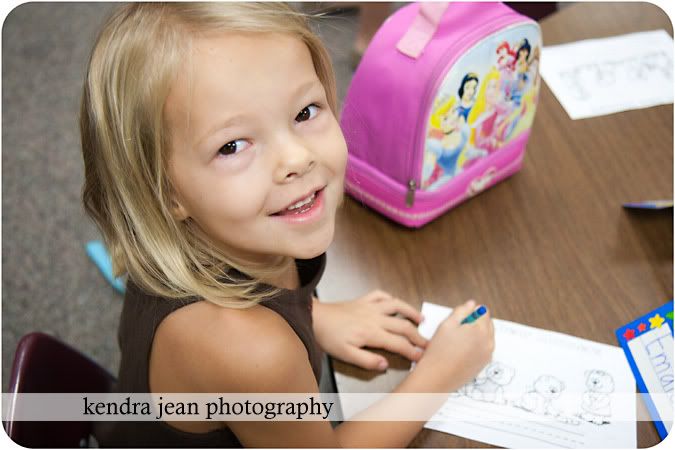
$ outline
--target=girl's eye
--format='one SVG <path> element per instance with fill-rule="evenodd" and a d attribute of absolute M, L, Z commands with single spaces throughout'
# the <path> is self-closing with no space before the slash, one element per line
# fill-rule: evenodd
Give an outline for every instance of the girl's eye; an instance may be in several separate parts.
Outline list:
<path fill-rule="evenodd" d="M 232 155 L 238 153 L 243 150 L 242 145 L 237 145 L 238 143 L 242 143 L 246 141 L 240 139 L 240 140 L 231 141 L 222 146 L 218 151 L 219 155 L 227 156 Z"/>
<path fill-rule="evenodd" d="M 319 107 L 314 104 L 312 104 L 307 106 L 302 110 L 301 111 L 296 118 L 296 121 L 299 122 L 309 120 L 314 117 L 315 117 L 318 112 Z M 312 114 L 312 109 L 310 108 L 314 108 L 316 111 L 313 116 Z"/>

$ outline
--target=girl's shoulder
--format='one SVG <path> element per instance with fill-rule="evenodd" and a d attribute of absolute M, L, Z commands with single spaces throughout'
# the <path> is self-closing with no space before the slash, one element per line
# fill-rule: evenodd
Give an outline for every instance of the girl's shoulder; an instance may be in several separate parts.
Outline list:
<path fill-rule="evenodd" d="M 259 305 L 246 309 L 225 308 L 205 301 L 200 301 L 181 308 L 167 316 L 158 327 L 153 341 L 150 362 L 150 388 L 154 392 L 266 392 L 278 391 L 270 384 L 282 379 L 298 370 L 298 365 L 307 365 L 310 378 L 311 374 L 305 347 L 291 327 L 281 316 L 269 309 Z"/>

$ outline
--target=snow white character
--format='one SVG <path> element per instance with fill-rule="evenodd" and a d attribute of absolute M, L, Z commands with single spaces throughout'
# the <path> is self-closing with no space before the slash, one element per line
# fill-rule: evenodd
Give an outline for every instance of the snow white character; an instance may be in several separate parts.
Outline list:
<path fill-rule="evenodd" d="M 478 75 L 476 73 L 470 72 L 463 77 L 458 90 L 458 96 L 460 103 L 457 108 L 459 114 L 463 117 L 465 122 L 468 121 L 468 116 L 474 103 L 479 81 Z"/>

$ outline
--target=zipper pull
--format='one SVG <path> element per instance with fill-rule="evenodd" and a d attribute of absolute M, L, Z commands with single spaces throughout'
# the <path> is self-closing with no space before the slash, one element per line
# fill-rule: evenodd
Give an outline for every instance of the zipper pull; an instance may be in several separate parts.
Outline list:
<path fill-rule="evenodd" d="M 416 188 L 416 182 L 414 179 L 410 179 L 408 183 L 408 190 L 406 196 L 406 206 L 408 207 L 412 207 L 414 203 L 415 192 Z"/>

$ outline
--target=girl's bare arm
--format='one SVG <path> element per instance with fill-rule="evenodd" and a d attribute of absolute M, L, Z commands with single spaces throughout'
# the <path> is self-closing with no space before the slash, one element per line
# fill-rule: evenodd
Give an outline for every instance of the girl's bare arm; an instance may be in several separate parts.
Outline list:
<path fill-rule="evenodd" d="M 204 337 L 192 342 L 190 359 L 201 362 L 199 371 L 189 369 L 197 366 L 188 362 L 179 364 L 182 369 L 192 372 L 184 379 L 190 379 L 194 390 L 202 392 L 275 393 L 303 393 L 320 395 L 308 358 L 305 347 L 291 328 L 280 316 L 263 306 L 245 311 L 223 311 L 221 317 L 211 314 L 211 320 L 221 324 L 209 326 L 203 322 L 193 332 Z M 488 316 L 470 325 L 459 326 L 459 321 L 471 312 L 473 305 L 461 305 L 441 327 L 429 344 L 417 367 L 395 391 L 402 393 L 434 392 L 447 393 L 458 388 L 472 377 L 486 364 L 492 349 L 492 326 Z M 348 421 L 333 429 L 327 421 L 299 422 L 264 421 L 256 422 L 234 421 L 227 423 L 245 447 L 405 447 L 421 429 L 424 422 L 400 422 Z M 369 413 L 376 414 L 378 409 L 385 412 L 400 406 L 394 398 L 389 396 L 369 409 Z M 421 416 L 431 417 L 442 405 L 442 400 L 424 405 L 418 412 Z M 176 354 L 187 354 L 177 349 Z"/>

